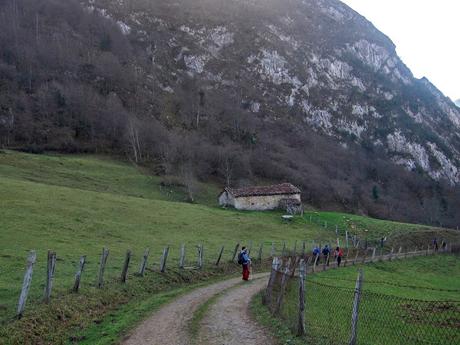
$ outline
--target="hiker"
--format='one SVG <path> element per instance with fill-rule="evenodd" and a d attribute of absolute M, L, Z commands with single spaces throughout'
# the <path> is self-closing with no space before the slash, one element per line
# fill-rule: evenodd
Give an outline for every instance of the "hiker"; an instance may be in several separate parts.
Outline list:
<path fill-rule="evenodd" d="M 341 261 L 343 256 L 343 252 L 341 248 L 338 246 L 337 246 L 334 254 L 337 262 L 337 266 L 340 267 Z"/>
<path fill-rule="evenodd" d="M 441 245 L 442 250 L 443 252 L 446 251 L 447 242 L 446 244 L 445 240 L 442 240 Z"/>
<path fill-rule="evenodd" d="M 438 245 L 437 238 L 434 238 L 433 241 L 433 246 L 435 251 L 437 252 L 438 250 Z"/>
<path fill-rule="evenodd" d="M 322 251 L 322 253 L 324 257 L 325 263 L 326 263 L 328 267 L 329 265 L 329 258 L 330 250 L 328 245 L 325 245 L 325 246 Z"/>
<path fill-rule="evenodd" d="M 238 263 L 242 265 L 243 269 L 242 274 L 242 279 L 246 281 L 248 281 L 250 272 L 249 268 L 251 263 L 251 260 L 248 252 L 246 248 L 247 247 L 242 247 L 242 249 L 238 256 Z"/>
<path fill-rule="evenodd" d="M 320 255 L 320 250 L 318 246 L 315 246 L 313 250 L 313 256 L 316 260 L 316 257 Z"/>

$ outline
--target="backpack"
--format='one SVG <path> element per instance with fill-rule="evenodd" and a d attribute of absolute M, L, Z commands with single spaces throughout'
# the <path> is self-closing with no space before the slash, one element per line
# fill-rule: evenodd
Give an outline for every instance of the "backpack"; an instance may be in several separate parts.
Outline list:
<path fill-rule="evenodd" d="M 243 254 L 241 251 L 238 255 L 238 264 L 240 264 L 240 265 L 244 263 Z"/>

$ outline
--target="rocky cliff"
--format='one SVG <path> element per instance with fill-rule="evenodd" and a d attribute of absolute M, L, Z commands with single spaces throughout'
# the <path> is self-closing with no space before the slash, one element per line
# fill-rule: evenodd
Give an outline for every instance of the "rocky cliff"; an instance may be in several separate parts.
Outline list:
<path fill-rule="evenodd" d="M 460 183 L 460 110 L 433 85 L 426 79 L 416 79 L 396 54 L 394 44 L 383 34 L 376 30 L 370 22 L 339 1 L 333 0 L 237 0 L 164 1 L 154 0 L 132 7 L 128 1 L 113 1 L 95 0 L 88 3 L 88 9 L 115 20 L 122 32 L 139 41 L 148 53 L 153 68 L 152 77 L 164 93 L 177 93 L 186 78 L 194 78 L 210 94 L 217 93 L 226 94 L 233 98 L 232 102 L 266 121 L 288 121 L 298 126 L 308 126 L 321 133 L 334 138 L 345 147 L 351 141 L 384 150 L 393 162 L 411 171 L 420 169 L 436 180 L 444 178 L 455 184 Z"/>

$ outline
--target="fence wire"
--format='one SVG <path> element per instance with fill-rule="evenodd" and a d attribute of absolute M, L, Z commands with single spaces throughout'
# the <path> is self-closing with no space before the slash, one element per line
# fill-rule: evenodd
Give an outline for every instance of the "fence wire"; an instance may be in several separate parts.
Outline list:
<path fill-rule="evenodd" d="M 434 301 L 404 298 L 387 294 L 373 292 L 366 289 L 366 281 L 364 277 L 359 306 L 357 333 L 357 345 L 414 345 L 418 344 L 437 345 L 447 345 L 460 344 L 460 300 Z M 307 344 L 350 344 L 353 303 L 356 292 L 354 288 L 333 285 L 329 282 L 321 282 L 309 280 L 308 275 L 305 284 L 305 323 Z M 285 264 L 279 266 L 277 270 L 272 272 L 271 286 L 269 296 L 265 295 L 265 302 L 272 314 L 281 319 L 289 327 L 293 334 L 299 334 L 299 277 L 292 274 L 293 269 L 292 264 L 286 271 L 286 259 Z M 409 288 L 426 289 L 426 287 L 419 287 L 411 285 Z M 387 283 L 383 282 L 371 281 L 368 283 Z M 428 288 L 434 290 L 444 291 L 443 289 Z"/>

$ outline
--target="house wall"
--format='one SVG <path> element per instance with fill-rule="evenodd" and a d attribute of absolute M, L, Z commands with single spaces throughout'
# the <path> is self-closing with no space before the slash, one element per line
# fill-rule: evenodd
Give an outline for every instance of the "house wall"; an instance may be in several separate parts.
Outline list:
<path fill-rule="evenodd" d="M 219 197 L 219 205 L 222 206 L 235 206 L 234 204 L 235 200 L 233 196 L 230 194 L 226 192 L 223 192 Z"/>
<path fill-rule="evenodd" d="M 280 200 L 289 198 L 294 199 L 301 201 L 300 194 L 282 194 L 284 195 L 261 196 L 239 197 L 234 199 L 234 201 L 231 205 L 240 210 L 271 210 L 276 209 L 279 205 Z"/>

